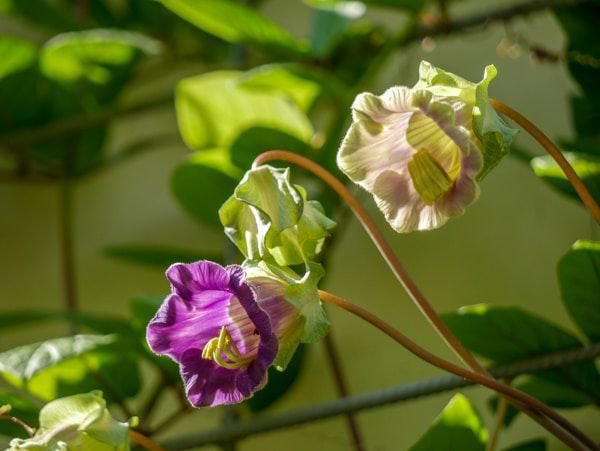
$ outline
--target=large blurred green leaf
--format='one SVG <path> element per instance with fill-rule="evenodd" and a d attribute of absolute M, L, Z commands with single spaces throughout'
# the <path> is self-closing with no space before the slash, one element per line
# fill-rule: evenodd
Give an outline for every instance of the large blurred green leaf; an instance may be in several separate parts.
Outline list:
<path fill-rule="evenodd" d="M 574 321 L 591 341 L 600 341 L 600 243 L 587 241 L 577 241 L 572 248 L 561 260 L 558 267 L 561 294 L 566 307 Z"/>
<path fill-rule="evenodd" d="M 281 131 L 264 127 L 253 127 L 243 131 L 233 143 L 230 148 L 231 159 L 233 164 L 243 169 L 249 169 L 256 157 L 265 151 L 272 150 L 284 150 L 294 152 L 303 155 L 308 154 L 311 150 L 310 146 L 305 142 L 293 136 Z"/>
<path fill-rule="evenodd" d="M 254 394 L 254 396 L 247 400 L 246 403 L 252 412 L 257 413 L 267 409 L 283 397 L 294 385 L 298 380 L 304 362 L 307 349 L 306 345 L 301 344 L 297 347 L 294 355 L 286 367 L 285 371 L 278 371 L 273 367 L 269 367 L 268 382 L 265 388 Z"/>
<path fill-rule="evenodd" d="M 148 245 L 130 244 L 128 245 L 118 245 L 106 247 L 104 251 L 106 255 L 112 258 L 140 265 L 157 268 L 165 270 L 172 264 L 178 262 L 189 263 L 201 260 L 211 260 L 217 262 L 222 262 L 222 255 L 204 253 L 181 249 L 162 246 Z"/>
<path fill-rule="evenodd" d="M 227 152 L 221 148 L 197 152 L 179 165 L 172 175 L 171 184 L 174 195 L 186 211 L 194 218 L 208 225 L 220 228 L 220 224 L 218 216 L 218 210 L 225 201 L 233 192 L 238 180 L 243 172 L 231 164 Z"/>
<path fill-rule="evenodd" d="M 547 353 L 580 347 L 582 343 L 575 336 L 549 321 L 516 307 L 500 307 L 485 305 L 461 307 L 456 313 L 443 314 L 443 319 L 461 342 L 471 351 L 500 364 L 542 355 Z M 574 389 L 578 390 L 597 401 L 600 401 L 600 376 L 593 362 L 563 366 L 558 369 L 538 373 L 538 377 L 554 381 L 559 381 Z"/>
<path fill-rule="evenodd" d="M 156 41 L 140 34 L 121 30 L 90 30 L 86 31 L 65 33 L 56 36 L 46 43 L 42 49 L 40 63 L 41 69 L 45 76 L 89 98 L 84 100 L 102 103 L 113 99 L 130 76 L 132 67 L 140 56 L 156 54 L 160 51 L 160 44 Z"/>
<path fill-rule="evenodd" d="M 325 57 L 338 39 L 341 38 L 342 34 L 353 21 L 361 18 L 366 10 L 365 3 L 355 1 L 331 2 L 326 3 L 321 1 L 320 3 L 312 2 L 315 7 L 313 14 L 311 29 L 311 50 L 314 55 L 320 58 Z"/>
<path fill-rule="evenodd" d="M 318 80 L 319 76 L 315 71 L 310 75 L 298 65 L 290 64 L 270 64 L 258 67 L 245 73 L 240 79 L 240 85 L 247 88 L 251 88 L 268 92 L 277 92 L 285 95 L 295 102 L 302 111 L 309 111 L 314 102 L 321 93 L 323 88 Z"/>
<path fill-rule="evenodd" d="M 21 71 L 34 63 L 37 57 L 37 50 L 34 44 L 24 40 L 7 36 L 2 36 L 0 39 L 0 80 L 12 73 Z"/>
<path fill-rule="evenodd" d="M 244 87 L 239 83 L 243 80 L 240 72 L 230 71 L 218 71 L 182 80 L 177 87 L 176 98 L 176 107 L 180 131 L 186 144 L 191 148 L 196 150 L 212 147 L 228 148 L 241 132 L 247 128 L 259 126 L 273 128 L 289 134 L 308 143 L 313 134 L 312 127 L 308 119 L 296 105 L 292 104 L 284 94 L 272 92 L 264 92 Z"/>
<path fill-rule="evenodd" d="M 0 36 L 0 131 L 10 131 L 30 123 L 38 117 L 41 108 L 38 104 L 38 91 L 39 75 L 37 69 L 38 50 L 33 43 L 23 40 L 7 36 Z"/>
<path fill-rule="evenodd" d="M 446 450 L 483 451 L 488 438 L 488 434 L 482 419 L 467 398 L 461 394 L 457 394 L 450 401 L 428 430 L 409 451 L 433 451 Z"/>
<path fill-rule="evenodd" d="M 587 187 L 594 198 L 600 202 L 600 157 L 596 157 L 582 153 L 564 152 L 566 158 Z M 531 159 L 531 165 L 536 175 L 560 191 L 580 201 L 579 197 L 567 179 L 562 170 L 550 156 L 540 156 Z"/>
<path fill-rule="evenodd" d="M 58 338 L 19 347 L 0 353 L 0 372 L 11 380 L 22 383 L 30 379 L 37 373 L 62 361 L 75 357 L 103 346 L 114 344 L 116 340 L 116 336 L 106 335 L 77 335 L 70 337 Z"/>
<path fill-rule="evenodd" d="M 253 9 L 230 0 L 160 0 L 163 5 L 201 29 L 231 43 L 247 43 L 256 44 L 269 49 L 274 49 L 299 54 L 305 53 L 306 46 L 280 27 Z"/>
<path fill-rule="evenodd" d="M 4 405 L 11 405 L 12 408 L 9 415 L 13 416 L 20 419 L 29 425 L 37 427 L 38 415 L 40 407 L 28 400 L 9 391 L 0 388 L 0 407 Z M 20 426 L 10 421 L 6 421 L 0 420 L 0 434 L 11 438 L 16 437 L 24 438 L 28 436 L 25 430 Z"/>
<path fill-rule="evenodd" d="M 0 353 L 0 373 L 6 381 L 17 387 L 23 388 L 41 399 L 49 400 L 98 388 L 103 389 L 110 400 L 115 401 L 134 396 L 139 390 L 141 385 L 137 366 L 126 345 L 114 335 L 76 335 L 74 336 L 47 340 L 43 342 L 22 346 Z"/>

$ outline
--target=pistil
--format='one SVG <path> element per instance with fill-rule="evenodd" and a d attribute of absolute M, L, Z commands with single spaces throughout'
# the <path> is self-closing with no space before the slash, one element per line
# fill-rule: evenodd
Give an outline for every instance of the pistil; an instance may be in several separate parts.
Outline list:
<path fill-rule="evenodd" d="M 208 360 L 212 360 L 223 368 L 235 370 L 247 365 L 254 359 L 250 356 L 244 357 L 241 353 L 230 334 L 225 326 L 223 326 L 220 331 L 218 336 L 208 341 L 202 351 L 202 358 Z"/>

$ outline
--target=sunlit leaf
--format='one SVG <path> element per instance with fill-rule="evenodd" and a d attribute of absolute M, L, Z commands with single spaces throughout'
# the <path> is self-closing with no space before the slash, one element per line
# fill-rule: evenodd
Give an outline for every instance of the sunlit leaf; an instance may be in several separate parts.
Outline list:
<path fill-rule="evenodd" d="M 417 443 L 410 448 L 410 451 L 436 451 L 444 449 L 451 450 L 455 450 L 484 451 L 488 436 L 488 434 L 482 419 L 467 398 L 460 394 L 456 394 L 451 400 L 434 422 L 428 431 L 421 437 Z"/>
<path fill-rule="evenodd" d="M 277 129 L 306 142 L 310 140 L 313 134 L 312 127 L 308 119 L 297 106 L 291 103 L 285 94 L 260 91 L 241 86 L 240 72 L 228 71 L 218 71 L 182 80 L 177 87 L 176 98 L 176 107 L 180 131 L 185 142 L 191 149 L 201 149 L 213 147 L 227 149 L 240 133 L 246 129 L 257 126 Z"/>
<path fill-rule="evenodd" d="M 140 381 L 136 363 L 133 357 L 118 339 L 117 335 L 76 335 L 74 336 L 47 340 L 43 342 L 22 346 L 0 353 L 0 374 L 12 385 L 23 388 L 41 399 L 49 400 L 62 396 L 69 395 L 96 388 L 105 389 L 108 399 L 117 400 L 136 395 L 140 388 Z"/>
<path fill-rule="evenodd" d="M 220 224 L 217 211 L 234 190 L 238 180 L 243 172 L 231 164 L 227 152 L 222 149 L 202 150 L 195 153 L 177 167 L 172 175 L 171 184 L 175 197 L 190 216 L 199 221 L 208 225 L 220 228 Z"/>
<path fill-rule="evenodd" d="M 1 79 L 12 73 L 21 71 L 21 70 L 30 66 L 36 60 L 37 52 L 35 45 L 27 41 L 7 36 L 2 36 L 0 39 L 0 79 Z"/>
<path fill-rule="evenodd" d="M 73 32 L 57 35 L 45 44 L 42 50 L 40 63 L 42 71 L 47 77 L 63 85 L 72 86 L 79 86 L 89 97 L 91 89 L 94 95 L 112 99 L 130 75 L 132 66 L 140 56 L 159 53 L 160 46 L 157 42 L 140 34 L 127 31 L 115 30 L 88 30 L 90 31 Z"/>
<path fill-rule="evenodd" d="M 304 53 L 306 49 L 305 45 L 296 39 L 286 31 L 253 9 L 231 0 L 160 0 L 162 4 L 183 18 L 201 29 L 218 37 L 228 42 L 237 43 L 243 42 L 260 45 L 267 48 L 300 54 Z"/>
<path fill-rule="evenodd" d="M 576 172 L 582 180 L 596 200 L 600 202 L 600 157 L 596 157 L 580 153 L 568 152 L 564 152 L 565 156 Z M 568 195 L 580 201 L 579 197 L 562 170 L 550 156 L 539 156 L 531 160 L 531 165 L 535 173 L 545 181 L 555 188 Z"/>
<path fill-rule="evenodd" d="M 271 64 L 258 67 L 245 73 L 240 79 L 240 85 L 247 88 L 251 88 L 268 92 L 276 92 L 288 96 L 292 101 L 296 103 L 301 110 L 308 111 L 316 99 L 321 93 L 322 87 L 317 81 L 317 74 L 312 77 L 307 76 L 306 71 L 301 69 L 301 67 L 291 64 Z"/>
<path fill-rule="evenodd" d="M 219 262 L 222 260 L 222 256 L 215 254 L 211 254 L 162 246 L 130 244 L 128 245 L 119 245 L 106 247 L 103 252 L 108 256 L 112 258 L 136 264 L 165 270 L 172 264 L 178 262 L 189 263 L 205 259 Z"/>
<path fill-rule="evenodd" d="M 600 341 L 600 243 L 587 241 L 577 241 L 572 248 L 561 260 L 558 267 L 561 292 L 564 303 L 572 318 L 589 339 L 594 342 Z"/>

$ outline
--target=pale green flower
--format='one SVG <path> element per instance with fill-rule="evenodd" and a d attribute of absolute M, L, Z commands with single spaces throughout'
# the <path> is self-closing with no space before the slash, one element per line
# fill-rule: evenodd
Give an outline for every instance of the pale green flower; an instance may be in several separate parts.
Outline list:
<path fill-rule="evenodd" d="M 492 65 L 487 67 L 484 80 L 476 84 L 422 62 L 419 82 L 413 87 L 392 87 L 379 96 L 368 93 L 359 94 L 352 105 L 353 122 L 343 141 L 337 156 L 338 165 L 350 179 L 372 193 L 377 204 L 392 227 L 399 232 L 440 228 L 449 218 L 463 214 L 466 207 L 477 199 L 479 192 L 477 181 L 506 153 L 514 131 L 504 124 L 489 104 L 487 86 L 496 73 Z"/>
<path fill-rule="evenodd" d="M 47 404 L 41 409 L 39 418 L 40 426 L 33 437 L 26 439 L 13 439 L 6 451 L 28 450 L 39 451 L 124 451 L 130 450 L 128 434 L 130 423 L 119 422 L 113 419 L 106 407 L 106 403 L 100 391 L 93 391 L 86 394 L 81 394 L 57 399 Z"/>

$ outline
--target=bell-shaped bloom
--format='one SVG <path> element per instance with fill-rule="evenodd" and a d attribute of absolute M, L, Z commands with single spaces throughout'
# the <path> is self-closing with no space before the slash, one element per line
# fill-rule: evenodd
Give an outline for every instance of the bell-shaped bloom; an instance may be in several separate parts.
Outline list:
<path fill-rule="evenodd" d="M 48 451 L 77 451 L 102 450 L 126 451 L 130 449 L 128 432 L 130 426 L 135 425 L 138 419 L 132 419 L 129 423 L 115 421 L 107 409 L 101 391 L 94 391 L 89 393 L 76 395 L 57 399 L 45 405 L 40 412 L 40 426 L 33 437 L 26 439 L 13 439 L 10 443 L 7 451 L 25 450 Z"/>
<path fill-rule="evenodd" d="M 352 105 L 353 122 L 343 141 L 337 156 L 338 166 L 349 178 L 372 194 L 378 206 L 392 227 L 399 233 L 434 229 L 443 225 L 448 219 L 463 214 L 466 207 L 477 199 L 479 192 L 477 181 L 488 159 L 486 152 L 490 152 L 490 165 L 496 164 L 500 157 L 491 155 L 499 149 L 493 142 L 505 149 L 513 133 L 504 129 L 505 135 L 495 126 L 497 118 L 487 99 L 487 86 L 496 73 L 488 68 L 484 80 L 477 85 L 435 68 L 427 63 L 421 63 L 421 79 L 414 88 L 392 87 L 379 96 L 368 93 L 359 94 Z"/>
<path fill-rule="evenodd" d="M 188 399 L 196 407 L 239 403 L 264 386 L 267 380 L 267 369 L 272 365 L 278 354 L 280 340 L 284 342 L 286 333 L 295 333 L 289 330 L 298 314 L 298 310 L 281 296 L 282 291 L 275 281 L 256 280 L 249 284 L 243 268 L 236 265 L 224 267 L 212 262 L 202 261 L 190 264 L 174 264 L 166 272 L 172 287 L 172 294 L 166 298 L 147 328 L 147 340 L 154 353 L 161 355 L 166 355 L 178 363 Z"/>

